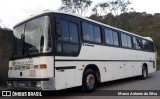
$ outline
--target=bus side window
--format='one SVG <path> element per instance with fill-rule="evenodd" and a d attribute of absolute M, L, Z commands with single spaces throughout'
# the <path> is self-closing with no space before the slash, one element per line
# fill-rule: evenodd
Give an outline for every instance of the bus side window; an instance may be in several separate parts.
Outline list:
<path fill-rule="evenodd" d="M 105 29 L 105 36 L 106 44 L 108 44 L 113 45 L 113 41 L 112 30 L 108 29 Z"/>
<path fill-rule="evenodd" d="M 131 36 L 123 33 L 121 35 L 121 40 L 123 48 L 124 47 L 132 48 Z"/>
<path fill-rule="evenodd" d="M 121 42 L 123 47 L 127 47 L 128 46 L 127 43 L 127 35 L 123 33 L 121 35 Z"/>
<path fill-rule="evenodd" d="M 144 50 L 149 50 L 150 49 L 149 44 L 147 40 L 142 40 L 142 46 Z"/>
<path fill-rule="evenodd" d="M 130 48 L 132 48 L 131 36 L 127 35 L 127 46 Z"/>
<path fill-rule="evenodd" d="M 100 27 L 96 26 L 93 26 L 94 31 L 93 29 L 94 33 L 94 41 L 97 43 L 101 43 L 102 41 L 101 34 Z"/>
<path fill-rule="evenodd" d="M 70 42 L 77 43 L 78 43 L 78 39 L 79 41 L 78 36 L 78 28 L 77 24 L 69 22 L 69 30 L 70 38 Z"/>
<path fill-rule="evenodd" d="M 62 43 L 57 43 L 57 46 L 56 51 L 58 52 L 62 52 Z"/>
<path fill-rule="evenodd" d="M 137 43 L 135 37 L 133 37 L 133 48 L 136 49 L 136 45 Z"/>
<path fill-rule="evenodd" d="M 150 51 L 154 51 L 154 49 L 153 42 L 145 40 L 142 40 L 142 45 L 144 50 Z"/>
<path fill-rule="evenodd" d="M 61 33 L 60 33 L 61 35 L 57 35 L 57 44 L 56 49 L 57 53 L 59 53 L 65 55 L 72 55 L 70 56 L 77 54 L 79 47 L 78 31 L 78 25 L 75 23 L 67 21 L 61 20 L 60 22 L 60 26 L 57 28 L 61 30 L 57 30 L 57 32 L 61 31 Z"/>
<path fill-rule="evenodd" d="M 118 32 L 113 31 L 112 34 L 113 32 L 113 41 L 114 45 L 119 46 L 119 43 Z"/>
<path fill-rule="evenodd" d="M 134 43 L 133 47 L 136 49 L 142 49 L 142 44 L 141 39 L 134 37 L 133 38 L 133 45 Z"/>
<path fill-rule="evenodd" d="M 93 27 L 92 25 L 84 22 L 82 22 L 82 30 L 83 36 L 83 40 L 88 41 L 89 41 L 93 42 L 94 40 Z"/>
<path fill-rule="evenodd" d="M 69 33 L 68 26 L 68 22 L 61 20 L 60 23 L 60 29 L 62 29 L 58 31 L 61 33 L 58 33 L 58 40 L 61 41 L 69 41 Z"/>
<path fill-rule="evenodd" d="M 148 40 L 149 45 L 148 43 L 149 47 L 149 51 L 155 52 L 153 51 L 155 51 L 153 42 L 149 41 Z"/>

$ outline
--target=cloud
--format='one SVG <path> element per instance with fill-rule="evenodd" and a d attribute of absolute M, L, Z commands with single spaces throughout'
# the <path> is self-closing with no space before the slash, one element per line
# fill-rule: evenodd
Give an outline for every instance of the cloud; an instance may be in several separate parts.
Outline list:
<path fill-rule="evenodd" d="M 48 9 L 52 10 L 56 10 L 60 7 L 61 3 L 61 0 L 0 0 L 1 4 L 0 2 L 0 18 L 2 21 L 1 25 L 2 24 L 8 26 L 9 28 L 13 28 L 14 25 L 21 20 L 22 20 L 30 16 L 30 15 L 42 12 L 44 10 Z"/>
<path fill-rule="evenodd" d="M 57 10 L 61 5 L 61 0 L 0 0 L 0 19 L 2 20 L 0 24 L 7 26 L 12 29 L 13 26 L 17 23 L 33 14 L 35 14 L 43 11 L 44 10 L 48 9 L 53 10 Z M 160 0 L 152 0 L 152 2 L 148 0 L 130 0 L 132 3 L 131 7 L 135 8 L 136 11 L 140 11 L 141 12 L 146 11 L 148 13 L 153 13 L 159 12 L 160 5 L 159 7 Z M 92 7 L 96 4 L 102 1 L 106 1 L 104 0 L 93 0 L 93 4 Z M 90 14 L 90 12 L 87 13 Z"/>

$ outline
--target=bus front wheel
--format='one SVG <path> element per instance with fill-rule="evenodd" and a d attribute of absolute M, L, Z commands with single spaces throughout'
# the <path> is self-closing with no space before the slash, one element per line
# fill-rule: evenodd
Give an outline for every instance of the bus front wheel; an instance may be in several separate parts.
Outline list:
<path fill-rule="evenodd" d="M 91 69 L 87 69 L 84 73 L 82 84 L 82 90 L 88 92 L 92 92 L 96 89 L 97 81 L 96 76 L 93 70 Z"/>

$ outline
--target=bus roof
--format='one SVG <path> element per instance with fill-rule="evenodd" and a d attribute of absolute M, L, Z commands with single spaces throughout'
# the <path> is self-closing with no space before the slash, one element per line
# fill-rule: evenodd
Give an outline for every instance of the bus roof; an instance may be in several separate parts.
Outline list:
<path fill-rule="evenodd" d="M 118 28 L 105 24 L 91 19 L 83 17 L 81 15 L 69 13 L 67 12 L 58 11 L 54 11 L 46 10 L 48 11 L 44 11 L 38 14 L 32 15 L 28 18 L 18 23 L 14 26 L 14 28 L 19 25 L 23 23 L 23 22 L 27 22 L 26 21 L 31 19 L 39 15 L 41 15 L 47 13 L 53 13 L 64 14 L 69 15 L 83 19 L 88 21 L 102 25 L 113 29 L 117 30 L 121 32 L 123 32 L 137 36 L 148 40 L 153 41 L 152 38 L 148 37 L 145 37 L 132 33 Z"/>

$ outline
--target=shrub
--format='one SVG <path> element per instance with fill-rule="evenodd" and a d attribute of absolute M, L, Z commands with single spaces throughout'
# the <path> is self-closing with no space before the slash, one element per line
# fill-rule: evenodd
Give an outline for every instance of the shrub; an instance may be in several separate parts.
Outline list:
<path fill-rule="evenodd" d="M 158 55 L 157 58 L 157 70 L 160 70 L 160 57 Z"/>

